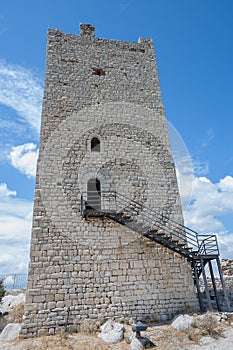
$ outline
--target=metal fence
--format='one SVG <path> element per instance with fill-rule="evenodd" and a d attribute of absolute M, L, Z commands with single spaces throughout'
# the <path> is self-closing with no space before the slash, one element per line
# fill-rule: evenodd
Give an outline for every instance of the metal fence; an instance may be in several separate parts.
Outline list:
<path fill-rule="evenodd" d="M 27 280 L 28 276 L 27 274 L 0 274 L 0 280 L 2 280 L 4 285 L 5 290 L 10 290 L 26 288 L 27 284 Z"/>

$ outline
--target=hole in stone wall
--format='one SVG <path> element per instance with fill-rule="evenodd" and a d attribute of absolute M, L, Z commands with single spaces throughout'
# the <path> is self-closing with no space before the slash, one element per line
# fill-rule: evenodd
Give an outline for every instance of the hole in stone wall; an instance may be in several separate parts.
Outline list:
<path fill-rule="evenodd" d="M 92 73 L 94 75 L 101 76 L 105 76 L 105 74 L 106 74 L 104 70 L 100 68 L 97 68 L 93 67 L 92 70 L 93 70 Z"/>

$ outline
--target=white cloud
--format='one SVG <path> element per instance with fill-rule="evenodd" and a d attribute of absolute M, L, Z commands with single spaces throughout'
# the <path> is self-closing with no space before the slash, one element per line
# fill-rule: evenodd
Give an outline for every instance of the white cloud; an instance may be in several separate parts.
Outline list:
<path fill-rule="evenodd" d="M 41 109 L 42 97 L 42 83 L 28 70 L 21 67 L 10 65 L 0 61 L 0 97 L 1 111 L 5 118 L 1 117 L 0 128 L 1 126 L 1 160 L 8 159 L 14 167 L 24 174 L 29 177 L 35 176 L 38 151 L 35 144 L 31 143 L 26 143 L 12 147 L 15 137 L 25 138 L 25 134 L 28 133 L 29 127 L 39 133 Z M 0 253 L 0 261 L 1 273 L 17 273 L 26 272 L 29 259 L 29 249 L 33 203 L 24 199 L 18 198 L 16 191 L 9 189 L 4 182 L 0 187 L 0 244 L 1 248 Z M 7 109 L 5 106 L 10 108 L 17 113 L 16 118 L 11 116 L 7 117 Z"/>
<path fill-rule="evenodd" d="M 42 83 L 32 73 L 32 72 L 24 68 L 14 65 L 10 65 L 0 60 L 0 103 L 9 107 L 13 108 L 22 119 L 23 120 L 31 125 L 38 133 L 40 126 L 40 120 L 42 99 L 43 91 Z"/>
<path fill-rule="evenodd" d="M 3 243 L 0 237 L 1 250 L 0 255 L 0 267 L 1 265 L 0 273 L 1 275 L 18 274 L 26 274 L 28 270 L 30 245 L 29 246 L 30 240 L 30 238 L 28 238 L 28 243 L 22 242 L 21 244 L 18 242 L 14 244 L 11 242 L 7 245 L 4 241 Z"/>
<path fill-rule="evenodd" d="M 10 196 L 16 196 L 17 192 L 16 194 L 16 191 L 12 191 L 8 189 L 7 185 L 5 183 L 1 183 L 0 186 L 0 199 L 1 201 L 4 200 L 8 199 Z"/>
<path fill-rule="evenodd" d="M 227 258 L 233 259 L 233 243 L 232 245 L 233 239 L 233 233 L 230 233 L 225 231 L 218 234 L 218 241 L 220 249 L 220 254 L 221 252 L 222 257 Z"/>
<path fill-rule="evenodd" d="M 193 189 L 191 200 L 189 206 L 186 207 L 184 211 L 185 224 L 199 233 L 212 234 L 217 234 L 220 245 L 220 252 L 226 257 L 233 258 L 233 252 L 232 243 L 233 235 L 224 224 L 224 216 L 233 214 L 233 177 L 227 176 L 215 183 L 211 182 L 211 180 L 206 177 L 193 177 L 192 181 L 193 183 L 192 187 Z M 181 188 L 183 185 L 181 182 L 180 184 Z M 182 196 L 182 188 L 180 192 Z"/>
<path fill-rule="evenodd" d="M 12 242 L 22 242 L 20 243 L 27 241 L 27 233 L 29 229 L 31 226 L 31 220 L 28 219 L 28 212 L 23 216 L 18 217 L 19 213 L 17 212 L 12 213 L 14 214 L 9 215 L 5 214 L 1 216 L 0 220 L 0 224 L 1 230 L 0 238 L 2 242 L 4 241 L 8 243 Z M 31 210 L 31 205 L 27 209 L 27 210 Z M 25 203 L 21 203 L 24 204 L 25 206 Z"/>
<path fill-rule="evenodd" d="M 182 203 L 183 209 L 185 209 L 187 205 L 189 205 L 190 202 L 192 197 L 193 185 L 193 179 L 194 177 L 191 168 L 187 168 L 180 166 L 178 167 L 180 168 L 176 168 L 176 172 L 177 180 L 179 188 L 180 195 Z"/>
<path fill-rule="evenodd" d="M 38 150 L 36 149 L 36 145 L 32 143 L 28 143 L 21 145 L 12 147 L 9 157 L 11 164 L 22 173 L 28 176 L 29 177 L 34 177 L 36 174 L 36 164 L 38 156 Z"/>
<path fill-rule="evenodd" d="M 29 259 L 29 248 L 31 225 L 33 203 L 16 197 L 16 191 L 9 190 L 6 184 L 0 184 L 0 198 L 2 205 L 0 207 L 0 244 L 1 248 L 0 253 L 0 259 L 1 273 L 15 273 L 26 272 Z"/>
<path fill-rule="evenodd" d="M 209 165 L 208 161 L 204 162 L 199 160 L 199 158 L 198 160 L 197 158 L 192 160 L 193 168 L 193 172 L 198 176 L 204 176 L 209 173 Z"/>
<path fill-rule="evenodd" d="M 225 217 L 233 214 L 233 177 L 228 175 L 214 183 L 205 175 L 208 174 L 208 162 L 204 163 L 197 159 L 191 159 L 184 142 L 175 128 L 169 123 L 169 131 L 174 160 L 176 165 L 176 171 L 178 184 L 183 208 L 185 222 L 186 226 L 196 231 L 201 234 L 216 234 L 218 238 L 220 253 L 223 257 L 233 258 L 233 237 L 232 228 L 226 227 L 225 221 Z M 207 131 L 205 143 L 204 141 L 202 145 L 203 148 L 208 147 L 214 136 L 212 129 Z"/>
<path fill-rule="evenodd" d="M 1 114 L 0 122 L 1 138 L 0 143 L 1 149 L 5 144 L 6 143 L 11 143 L 17 138 L 25 139 L 26 128 L 25 127 L 25 123 L 21 123 L 20 121 L 16 120 L 13 119 L 12 116 L 8 117 L 4 112 L 2 112 L 0 108 L 0 116 Z M 27 135 L 28 137 L 28 132 Z"/>
<path fill-rule="evenodd" d="M 226 178 L 220 180 L 219 185 L 219 187 L 222 191 L 227 192 L 225 191 L 233 192 L 233 177 L 229 176 L 224 177 Z"/>
<path fill-rule="evenodd" d="M 193 165 L 192 160 L 189 153 L 184 141 L 181 136 L 173 125 L 168 121 L 168 129 L 170 138 L 170 142 L 172 151 L 172 155 L 175 163 L 177 179 L 179 187 L 182 203 L 184 210 L 189 203 L 191 199 L 192 194 L 193 178 Z"/>
<path fill-rule="evenodd" d="M 211 215 L 215 216 L 228 214 L 233 212 L 233 207 L 232 184 L 233 178 L 230 176 L 228 176 L 222 179 L 217 183 L 212 183 L 209 179 L 205 177 L 195 178 L 193 182 L 193 190 L 192 199 L 194 202 L 192 206 L 195 210 L 198 210 L 199 215 L 206 216 Z"/>

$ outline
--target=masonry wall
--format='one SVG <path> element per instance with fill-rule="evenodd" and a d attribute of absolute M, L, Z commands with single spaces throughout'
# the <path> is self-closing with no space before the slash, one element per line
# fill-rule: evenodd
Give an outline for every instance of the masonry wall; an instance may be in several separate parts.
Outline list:
<path fill-rule="evenodd" d="M 198 309 L 190 265 L 184 259 L 163 247 L 151 242 L 126 227 L 105 218 L 83 219 L 80 212 L 80 195 L 87 190 L 87 181 L 92 178 L 99 178 L 102 191 L 116 191 L 154 210 L 165 213 L 182 224 L 182 214 L 174 166 L 171 154 L 165 115 L 162 103 L 152 39 L 141 39 L 136 43 L 95 38 L 93 26 L 81 25 L 81 35 L 64 34 L 57 30 L 48 30 L 47 58 L 42 117 L 40 152 L 37 169 L 29 275 L 24 324 L 21 336 L 31 336 L 48 333 L 52 334 L 66 328 L 77 327 L 84 318 L 97 319 L 112 317 L 133 317 L 148 320 L 166 319 L 187 308 Z M 92 136 L 98 136 L 101 144 L 100 152 L 92 152 L 90 144 Z M 137 217 L 143 216 L 143 210 Z"/>

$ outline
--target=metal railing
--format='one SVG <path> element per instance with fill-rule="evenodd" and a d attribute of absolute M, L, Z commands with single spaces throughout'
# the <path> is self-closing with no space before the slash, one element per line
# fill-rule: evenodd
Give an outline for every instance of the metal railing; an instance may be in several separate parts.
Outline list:
<path fill-rule="evenodd" d="M 26 288 L 27 284 L 28 274 L 0 274 L 0 279 L 1 281 L 2 279 L 5 290 L 10 290 L 21 289 Z"/>
<path fill-rule="evenodd" d="M 199 245 L 200 243 L 199 254 L 202 255 L 219 255 L 219 249 L 216 235 L 198 235 Z"/>
<path fill-rule="evenodd" d="M 133 199 L 129 199 L 125 195 L 112 191 L 108 192 L 104 191 L 98 193 L 93 191 L 95 193 L 83 192 L 81 199 L 81 214 L 86 218 L 90 215 L 103 215 L 139 233 L 153 241 L 171 249 L 186 258 L 190 261 L 193 275 L 194 283 L 196 287 L 200 305 L 200 309 L 204 311 L 204 306 L 200 286 L 199 279 L 202 274 L 203 277 L 209 310 L 213 309 L 205 271 L 205 266 L 209 266 L 213 288 L 215 295 L 217 310 L 222 311 L 218 298 L 212 264 L 212 260 L 216 260 L 226 303 L 228 311 L 230 311 L 230 305 L 223 278 L 221 268 L 219 257 L 219 250 L 216 235 L 201 235 L 180 223 L 170 218 L 170 215 L 163 210 L 156 210 L 139 203 Z"/>
<path fill-rule="evenodd" d="M 101 191 L 101 193 L 97 191 L 82 192 L 81 203 L 81 212 L 82 216 L 88 215 L 88 213 L 113 213 L 127 217 L 129 223 L 133 222 L 134 227 L 140 228 L 147 231 L 162 232 L 165 234 L 165 239 L 184 245 L 186 249 L 190 249 L 191 253 L 196 255 L 219 255 L 218 243 L 216 235 L 199 235 L 197 232 L 170 218 L 164 210 L 158 210 L 152 209 L 129 198 L 122 194 L 115 191 Z M 129 224 L 129 228 L 133 224 Z"/>

